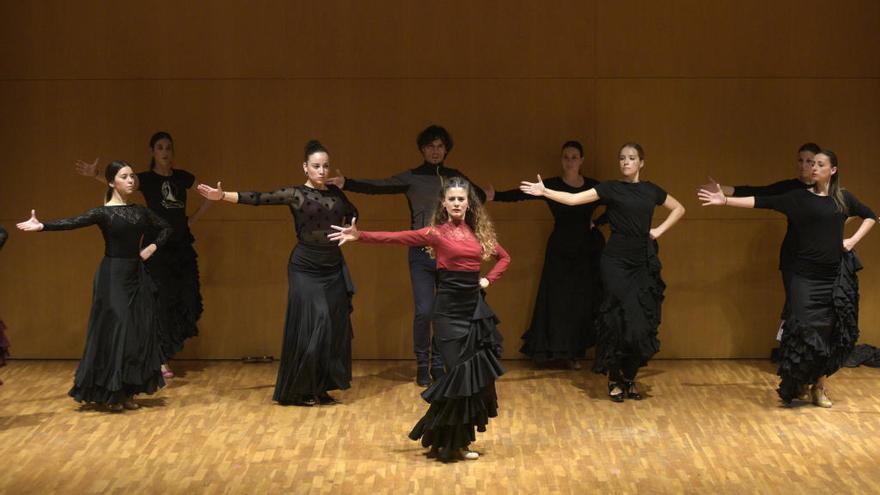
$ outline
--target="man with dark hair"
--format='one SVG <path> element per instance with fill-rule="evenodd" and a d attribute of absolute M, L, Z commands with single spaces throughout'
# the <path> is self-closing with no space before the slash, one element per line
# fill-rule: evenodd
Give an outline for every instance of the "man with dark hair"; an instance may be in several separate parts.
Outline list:
<path fill-rule="evenodd" d="M 728 197 L 772 196 L 779 195 L 798 189 L 805 189 L 813 184 L 812 170 L 815 155 L 821 152 L 821 148 L 817 144 L 810 142 L 802 145 L 798 150 L 797 177 L 780 181 L 764 186 L 723 186 L 710 178 L 710 183 L 700 187 L 710 190 L 720 189 Z M 790 315 L 790 308 L 788 300 L 788 295 L 795 257 L 794 249 L 795 244 L 793 229 L 789 221 L 783 242 L 780 249 L 779 262 L 779 269 L 782 276 L 785 293 L 785 303 L 781 315 L 781 322 L 777 332 L 777 340 L 781 340 L 783 324 Z M 778 352 L 778 347 L 771 352 L 771 357 L 775 362 Z"/>
<path fill-rule="evenodd" d="M 443 126 L 431 125 L 419 133 L 416 142 L 424 160 L 421 165 L 384 179 L 355 179 L 344 177 L 341 173 L 328 181 L 347 191 L 369 194 L 406 194 L 411 216 L 411 229 L 419 229 L 429 225 L 434 210 L 438 203 L 443 181 L 450 177 L 468 178 L 457 170 L 444 165 L 445 159 L 453 147 L 452 137 Z M 426 386 L 443 376 L 445 372 L 436 346 L 432 344 L 430 318 L 436 285 L 436 262 L 423 247 L 410 247 L 408 255 L 414 304 L 413 339 L 417 365 L 416 381 L 421 386 Z M 485 193 L 469 180 L 481 202 L 485 202 Z"/>

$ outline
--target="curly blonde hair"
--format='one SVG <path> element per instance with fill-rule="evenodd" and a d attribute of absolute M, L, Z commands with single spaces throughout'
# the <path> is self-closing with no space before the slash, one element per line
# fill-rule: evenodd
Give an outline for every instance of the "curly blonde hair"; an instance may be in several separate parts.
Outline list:
<path fill-rule="evenodd" d="M 465 222 L 471 229 L 482 247 L 482 259 L 490 259 L 494 253 L 497 243 L 497 236 L 492 222 L 482 203 L 476 195 L 472 186 L 466 179 L 456 176 L 443 180 L 439 199 L 430 223 L 432 228 L 449 222 L 449 215 L 442 203 L 445 199 L 448 190 L 454 188 L 463 188 L 467 193 L 468 207 L 465 213 Z M 432 258 L 436 255 L 431 247 L 427 249 Z"/>

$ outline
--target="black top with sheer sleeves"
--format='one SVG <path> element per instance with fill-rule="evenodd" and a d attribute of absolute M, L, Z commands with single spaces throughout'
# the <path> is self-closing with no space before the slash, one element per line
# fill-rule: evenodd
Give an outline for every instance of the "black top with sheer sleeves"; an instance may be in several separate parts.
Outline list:
<path fill-rule="evenodd" d="M 299 242 L 309 245 L 318 246 L 336 246 L 337 243 L 328 239 L 327 234 L 334 232 L 330 225 L 346 225 L 351 223 L 352 218 L 359 216 L 356 208 L 339 188 L 331 185 L 325 190 L 317 189 L 304 185 L 287 187 L 271 192 L 239 192 L 238 202 L 255 206 L 270 205 L 287 205 L 294 219 L 296 234 Z"/>
<path fill-rule="evenodd" d="M 78 216 L 43 222 L 43 231 L 49 231 L 72 230 L 98 224 L 105 241 L 105 256 L 120 258 L 134 258 L 139 257 L 141 246 L 141 238 L 150 228 L 159 229 L 154 242 L 159 248 L 168 240 L 172 232 L 170 225 L 156 213 L 143 206 L 135 204 L 125 205 L 104 206 L 91 209 Z"/>

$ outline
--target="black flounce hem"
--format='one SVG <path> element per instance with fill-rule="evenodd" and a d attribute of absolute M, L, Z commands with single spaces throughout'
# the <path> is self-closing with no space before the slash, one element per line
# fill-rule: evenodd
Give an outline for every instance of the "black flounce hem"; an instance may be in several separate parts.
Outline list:
<path fill-rule="evenodd" d="M 786 321 L 781 344 L 781 359 L 777 374 L 781 378 L 777 393 L 784 403 L 789 403 L 801 394 L 805 386 L 815 384 L 821 376 L 830 376 L 840 369 L 854 348 L 859 336 L 858 319 L 859 296 L 857 272 L 863 268 L 855 253 L 844 253 L 832 291 L 832 301 L 835 320 L 829 336 L 825 340 L 818 329 L 793 317 Z"/>
<path fill-rule="evenodd" d="M 426 414 L 422 417 L 409 434 L 412 440 L 421 440 L 422 446 L 441 448 L 441 460 L 449 460 L 458 450 L 466 447 L 475 440 L 475 432 L 485 432 L 489 419 L 497 416 L 498 405 L 494 382 L 506 372 L 500 362 L 502 350 L 502 338 L 496 327 L 497 318 L 480 296 L 464 347 L 471 350 L 470 355 L 458 362 L 443 377 L 422 393 L 422 398 L 431 404 Z"/>
<path fill-rule="evenodd" d="M 638 358 L 640 367 L 644 366 L 661 349 L 658 334 L 666 285 L 661 277 L 662 266 L 655 253 L 647 258 L 647 273 L 634 301 L 627 303 L 611 293 L 607 291 L 597 313 L 595 324 L 597 331 L 596 357 L 592 369 L 595 373 L 606 374 L 620 363 L 622 359 L 634 356 Z M 633 318 L 630 313 L 641 312 L 641 317 Z M 633 336 L 629 341 L 623 336 L 625 332 Z M 634 320 L 642 321 L 641 325 Z"/>

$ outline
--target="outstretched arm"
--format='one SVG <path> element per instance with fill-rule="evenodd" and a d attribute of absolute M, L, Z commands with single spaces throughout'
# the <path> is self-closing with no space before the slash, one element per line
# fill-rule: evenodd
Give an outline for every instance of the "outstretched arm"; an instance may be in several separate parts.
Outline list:
<path fill-rule="evenodd" d="M 584 204 L 592 203 L 600 199 L 595 187 L 578 193 L 570 193 L 552 190 L 545 187 L 541 179 L 541 175 L 537 175 L 537 182 L 534 183 L 525 181 L 521 182 L 520 190 L 532 196 L 542 196 L 553 201 L 570 206 Z"/>
<path fill-rule="evenodd" d="M 670 212 L 666 219 L 657 227 L 650 230 L 650 235 L 652 239 L 657 239 L 678 222 L 685 215 L 685 209 L 681 203 L 671 195 L 667 195 L 663 204 Z"/>
<path fill-rule="evenodd" d="M 713 205 L 718 206 L 729 206 L 743 208 L 755 208 L 755 197 L 745 197 L 741 198 L 733 197 L 728 197 L 719 189 L 712 190 L 701 188 L 697 195 L 699 200 L 702 201 L 702 206 L 709 206 Z"/>
<path fill-rule="evenodd" d="M 417 230 L 412 230 L 392 232 L 385 232 L 377 231 L 367 232 L 358 230 L 356 224 L 356 219 L 352 219 L 351 226 L 342 226 L 332 225 L 331 228 L 336 231 L 328 234 L 328 238 L 332 241 L 337 241 L 340 246 L 348 242 L 359 241 L 373 243 L 379 243 L 400 244 L 410 246 L 425 246 L 435 244 L 435 236 L 431 235 L 432 227 L 427 227 Z"/>

